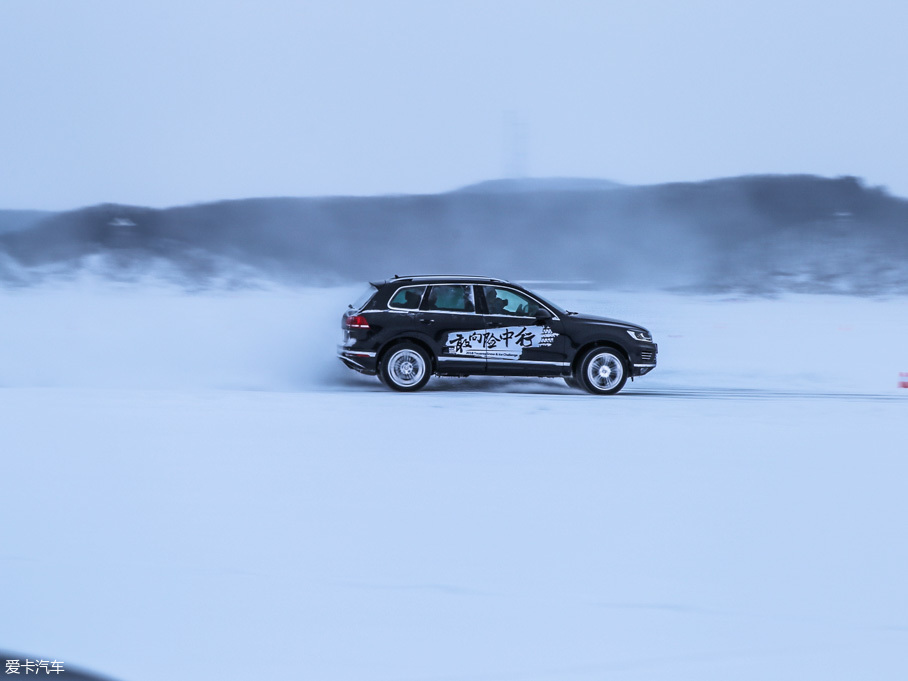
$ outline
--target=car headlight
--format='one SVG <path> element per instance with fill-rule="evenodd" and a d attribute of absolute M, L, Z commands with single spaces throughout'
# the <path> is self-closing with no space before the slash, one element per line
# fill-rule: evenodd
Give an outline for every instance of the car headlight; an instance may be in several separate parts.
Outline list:
<path fill-rule="evenodd" d="M 627 329 L 628 334 L 635 340 L 643 342 L 652 342 L 652 336 L 648 332 L 641 330 Z"/>

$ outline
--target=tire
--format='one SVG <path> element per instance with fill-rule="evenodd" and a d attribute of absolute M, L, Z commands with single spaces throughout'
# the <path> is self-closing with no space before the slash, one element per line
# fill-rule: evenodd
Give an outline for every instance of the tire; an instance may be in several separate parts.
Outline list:
<path fill-rule="evenodd" d="M 403 392 L 412 392 L 422 389 L 429 380 L 431 373 L 431 364 L 429 356 L 423 348 L 411 342 L 403 342 L 393 346 L 384 354 L 379 371 L 380 380 L 391 389 Z"/>
<path fill-rule="evenodd" d="M 621 352 L 613 348 L 607 347 L 596 347 L 586 353 L 579 365 L 579 370 L 574 378 L 581 386 L 589 392 L 596 395 L 611 395 L 620 391 L 624 386 L 628 377 L 628 369 L 627 362 Z"/>

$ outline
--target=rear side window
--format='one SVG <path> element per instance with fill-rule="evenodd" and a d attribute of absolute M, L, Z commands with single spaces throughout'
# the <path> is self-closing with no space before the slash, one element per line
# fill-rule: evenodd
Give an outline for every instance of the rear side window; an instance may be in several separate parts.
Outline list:
<path fill-rule="evenodd" d="M 471 285 L 437 285 L 429 287 L 422 309 L 432 311 L 473 312 L 475 309 Z"/>
<path fill-rule="evenodd" d="M 425 285 L 417 286 L 403 287 L 396 292 L 388 303 L 388 307 L 395 309 L 414 310 L 418 309 L 426 287 Z"/>

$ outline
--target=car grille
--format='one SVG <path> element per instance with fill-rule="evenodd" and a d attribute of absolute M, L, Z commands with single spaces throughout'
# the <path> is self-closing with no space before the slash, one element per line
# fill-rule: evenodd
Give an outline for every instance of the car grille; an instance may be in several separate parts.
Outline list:
<path fill-rule="evenodd" d="M 655 358 L 655 352 L 647 351 L 640 352 L 640 357 L 642 361 L 653 361 Z"/>

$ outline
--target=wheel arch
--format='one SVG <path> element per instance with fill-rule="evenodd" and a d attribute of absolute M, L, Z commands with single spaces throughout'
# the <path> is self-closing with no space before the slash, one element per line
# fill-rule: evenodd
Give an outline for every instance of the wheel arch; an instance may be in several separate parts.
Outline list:
<path fill-rule="evenodd" d="M 434 374 L 437 369 L 437 360 L 436 355 L 429 344 L 423 339 L 418 336 L 412 335 L 402 335 L 390 339 L 381 346 L 376 355 L 376 367 L 380 367 L 386 355 L 392 348 L 401 343 L 407 342 L 412 343 L 422 348 L 428 355 L 431 365 L 431 373 Z"/>

